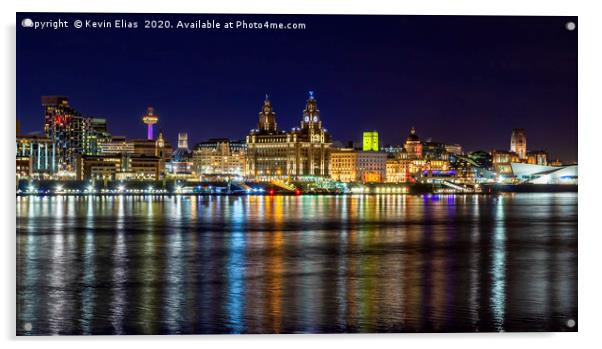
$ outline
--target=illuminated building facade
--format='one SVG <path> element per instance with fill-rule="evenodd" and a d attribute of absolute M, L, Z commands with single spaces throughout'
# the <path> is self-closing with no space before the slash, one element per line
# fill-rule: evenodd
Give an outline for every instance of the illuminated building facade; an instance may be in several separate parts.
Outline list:
<path fill-rule="evenodd" d="M 386 166 L 387 154 L 383 152 L 365 152 L 357 152 L 356 173 L 359 180 L 365 183 L 374 182 L 384 182 L 386 179 Z"/>
<path fill-rule="evenodd" d="M 363 151 L 343 148 L 345 149 L 333 149 L 331 152 L 331 178 L 338 181 L 345 182 L 384 182 L 386 178 L 387 158 L 387 154 L 383 152 Z"/>
<path fill-rule="evenodd" d="M 151 156 L 131 154 L 111 154 L 107 155 L 79 155 L 77 159 L 76 176 L 77 180 L 96 180 L 100 181 L 113 180 L 150 180 L 152 181 L 160 179 L 162 174 L 162 159 L 157 156 Z"/>
<path fill-rule="evenodd" d="M 559 167 L 557 166 L 563 166 L 563 163 L 558 159 L 555 160 L 550 163 L 551 166 Z"/>
<path fill-rule="evenodd" d="M 56 146 L 49 138 L 37 135 L 17 135 L 16 140 L 16 174 L 18 179 L 23 178 L 27 178 L 46 179 L 53 175 L 57 169 Z"/>
<path fill-rule="evenodd" d="M 400 156 L 388 156 L 386 162 L 386 182 L 393 183 L 402 183 L 409 182 L 411 177 L 410 172 L 410 160 L 404 159 Z"/>
<path fill-rule="evenodd" d="M 510 151 L 516 153 L 520 160 L 527 160 L 527 142 L 525 130 L 521 128 L 516 128 L 512 130 L 510 147 Z"/>
<path fill-rule="evenodd" d="M 78 112 L 70 106 L 67 97 L 55 96 L 45 96 L 41 98 L 44 111 L 44 124 L 45 134 L 55 146 L 56 151 L 57 171 L 65 171 L 69 172 L 73 171 L 75 160 L 78 154 L 82 154 L 86 153 L 86 137 L 90 129 L 90 119 L 85 118 Z"/>
<path fill-rule="evenodd" d="M 520 161 L 518 154 L 514 152 L 505 151 L 501 150 L 493 150 L 491 154 L 492 164 L 494 171 L 499 174 L 512 174 L 512 170 L 511 163 L 515 163 Z"/>
<path fill-rule="evenodd" d="M 379 141 L 378 132 L 376 131 L 366 131 L 364 132 L 363 133 L 363 137 L 362 150 L 365 151 L 379 151 Z"/>
<path fill-rule="evenodd" d="M 109 155 L 81 155 L 77 157 L 76 176 L 76 180 L 97 180 L 101 181 L 106 180 L 115 180 L 117 173 L 123 172 L 124 168 L 123 164 L 124 156 L 120 154 L 111 154 Z"/>
<path fill-rule="evenodd" d="M 108 142 L 111 140 L 111 136 L 107 129 L 107 123 L 106 119 L 102 118 L 90 118 L 88 120 L 89 126 L 87 131 L 84 136 L 84 151 L 86 154 L 95 155 L 103 153 L 100 147 L 100 144 Z"/>
<path fill-rule="evenodd" d="M 159 134 L 156 140 L 140 139 L 135 139 L 128 141 L 133 145 L 134 149 L 134 154 L 150 156 L 157 156 L 166 162 L 170 161 L 173 153 L 171 145 L 164 138 L 162 133 Z"/>
<path fill-rule="evenodd" d="M 196 145 L 192 155 L 194 167 L 196 174 L 202 177 L 218 178 L 227 177 L 241 177 L 245 176 L 246 162 L 246 144 L 242 141 L 231 141 L 228 139 L 211 139 L 205 142 L 202 142 Z"/>
<path fill-rule="evenodd" d="M 519 183 L 542 184 L 559 184 L 578 185 L 578 165 L 558 166 L 547 166 L 534 164 L 520 163 L 512 163 L 512 172 Z"/>
<path fill-rule="evenodd" d="M 548 156 L 547 152 L 543 151 L 532 151 L 527 153 L 527 163 L 530 164 L 536 165 L 547 166 L 548 164 Z"/>
<path fill-rule="evenodd" d="M 357 181 L 356 167 L 357 161 L 357 151 L 352 148 L 340 148 L 338 149 L 332 149 L 331 154 L 331 162 L 330 166 L 331 172 L 331 178 L 337 181 L 346 182 L 353 182 Z"/>
<path fill-rule="evenodd" d="M 415 127 L 412 127 L 409 135 L 408 135 L 404 144 L 404 150 L 406 151 L 408 159 L 412 160 L 417 159 L 421 159 L 423 156 L 423 145 L 420 139 L 416 133 Z"/>
<path fill-rule="evenodd" d="M 302 117 L 300 127 L 294 128 L 291 132 L 287 132 L 278 130 L 274 113 L 271 103 L 267 95 L 259 116 L 258 128 L 251 131 L 246 139 L 247 147 L 247 176 L 259 180 L 284 179 L 302 179 L 306 177 L 328 177 L 330 173 L 330 147 L 332 143 L 331 138 L 327 131 L 323 128 L 319 110 L 312 91 L 310 93 Z"/>
<path fill-rule="evenodd" d="M 459 144 L 445 144 L 445 151 L 446 149 L 447 153 L 457 155 L 463 155 L 462 146 Z"/>
<path fill-rule="evenodd" d="M 447 150 L 447 145 L 443 143 L 431 142 L 422 142 L 422 158 L 428 159 L 445 160 L 449 160 L 449 154 Z"/>
<path fill-rule="evenodd" d="M 134 154 L 134 143 L 127 141 L 126 137 L 118 136 L 113 136 L 108 140 L 104 140 L 98 143 L 99 152 L 101 155 L 106 154 L 119 154 L 123 153 L 128 154 Z"/>
<path fill-rule="evenodd" d="M 165 164 L 162 158 L 158 156 L 149 156 L 131 155 L 126 157 L 126 167 L 124 173 L 118 175 L 117 179 L 124 179 L 147 180 L 154 181 L 163 178 L 164 174 Z"/>

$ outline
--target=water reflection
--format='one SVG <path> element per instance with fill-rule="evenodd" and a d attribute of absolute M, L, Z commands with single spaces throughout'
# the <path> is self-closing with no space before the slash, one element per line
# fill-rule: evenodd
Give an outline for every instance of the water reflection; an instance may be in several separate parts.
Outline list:
<path fill-rule="evenodd" d="M 577 198 L 575 194 L 517 194 L 498 196 L 392 196 L 210 197 L 17 197 L 18 239 L 18 334 L 106 334 L 364 332 L 576 330 L 565 328 L 567 319 L 576 319 L 577 235 Z M 32 324 L 31 332 L 23 330 L 26 323 Z"/>
<path fill-rule="evenodd" d="M 503 197 L 499 197 L 495 210 L 495 218 L 492 249 L 493 259 L 491 270 L 491 282 L 492 286 L 491 295 L 491 304 L 495 329 L 501 332 L 504 328 L 505 296 L 506 279 L 505 277 L 506 271 L 506 250 L 505 243 L 506 243 L 504 199 Z"/>

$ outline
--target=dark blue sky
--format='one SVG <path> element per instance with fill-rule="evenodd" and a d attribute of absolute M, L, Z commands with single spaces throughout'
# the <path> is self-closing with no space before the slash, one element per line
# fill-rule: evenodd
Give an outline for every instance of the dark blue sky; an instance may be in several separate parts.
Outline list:
<path fill-rule="evenodd" d="M 21 121 L 22 132 L 40 131 L 44 127 L 40 99 L 41 95 L 67 95 L 72 105 L 86 116 L 107 117 L 112 134 L 144 139 L 146 130 L 140 119 L 148 105 L 153 105 L 160 117 L 159 126 L 174 146 L 178 131 L 188 131 L 191 145 L 209 138 L 222 137 L 241 139 L 255 126 L 265 92 L 270 94 L 280 128 L 298 127 L 308 90 L 315 90 L 324 125 L 337 141 L 360 140 L 362 130 L 378 130 L 385 144 L 401 144 L 412 125 L 420 136 L 438 141 L 463 144 L 465 150 L 508 148 L 512 127 L 526 128 L 529 150 L 547 149 L 552 157 L 570 161 L 577 161 L 577 30 L 569 31 L 564 27 L 567 21 L 578 21 L 573 17 L 352 16 L 211 15 L 17 14 L 17 24 L 27 17 L 37 20 L 51 19 L 135 19 L 141 27 L 144 19 L 169 19 L 174 25 L 178 20 L 215 19 L 221 22 L 241 20 L 254 21 L 305 22 L 307 30 L 219 30 L 79 29 L 37 30 L 17 26 L 17 116 Z"/>

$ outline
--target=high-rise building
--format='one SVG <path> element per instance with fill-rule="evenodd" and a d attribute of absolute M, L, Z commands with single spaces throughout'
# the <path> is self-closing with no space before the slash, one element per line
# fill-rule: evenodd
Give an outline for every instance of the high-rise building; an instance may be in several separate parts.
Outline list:
<path fill-rule="evenodd" d="M 78 154 L 86 153 L 86 138 L 90 128 L 90 119 L 84 117 L 69 105 L 68 98 L 60 96 L 42 96 L 42 104 L 44 111 L 44 122 L 45 134 L 55 146 L 58 172 L 65 171 L 73 172 L 75 160 Z"/>
<path fill-rule="evenodd" d="M 153 125 L 157 123 L 159 118 L 158 115 L 154 114 L 154 108 L 150 106 L 147 109 L 146 114 L 142 116 L 142 120 L 147 126 L 147 139 L 149 140 L 153 140 L 154 138 L 153 129 Z"/>
<path fill-rule="evenodd" d="M 379 139 L 378 132 L 376 131 L 366 131 L 364 132 L 363 133 L 363 148 L 362 146 L 363 151 L 379 151 Z"/>
<path fill-rule="evenodd" d="M 323 126 L 320 114 L 314 94 L 310 91 L 299 128 L 293 128 L 291 132 L 287 132 L 278 130 L 274 112 L 271 103 L 267 95 L 259 116 L 258 128 L 251 131 L 246 140 L 247 146 L 247 175 L 253 178 L 261 180 L 267 180 L 279 178 L 301 179 L 314 176 L 329 177 L 331 137 Z"/>
<path fill-rule="evenodd" d="M 85 135 L 84 140 L 84 153 L 92 155 L 97 155 L 101 153 L 100 144 L 108 142 L 111 140 L 111 136 L 107 128 L 107 120 L 103 118 L 90 118 L 88 122 L 89 122 L 89 128 Z"/>
<path fill-rule="evenodd" d="M 521 128 L 516 128 L 512 130 L 510 147 L 510 151 L 516 153 L 521 161 L 527 159 L 527 142 L 525 130 Z"/>

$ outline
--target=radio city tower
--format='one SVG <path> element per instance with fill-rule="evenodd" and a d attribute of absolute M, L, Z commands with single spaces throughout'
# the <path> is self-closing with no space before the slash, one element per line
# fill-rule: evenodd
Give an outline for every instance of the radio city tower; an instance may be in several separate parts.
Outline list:
<path fill-rule="evenodd" d="M 154 108 L 150 106 L 147 108 L 147 112 L 142 118 L 143 122 L 147 125 L 147 138 L 148 140 L 152 140 L 154 139 L 153 134 L 153 125 L 157 123 L 158 121 L 158 115 L 154 115 Z"/>

